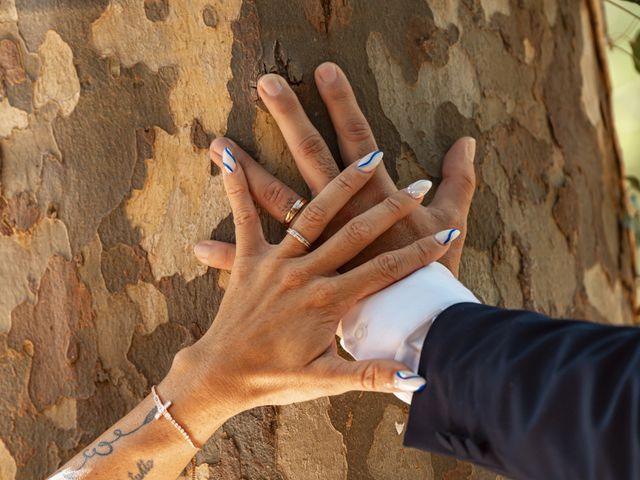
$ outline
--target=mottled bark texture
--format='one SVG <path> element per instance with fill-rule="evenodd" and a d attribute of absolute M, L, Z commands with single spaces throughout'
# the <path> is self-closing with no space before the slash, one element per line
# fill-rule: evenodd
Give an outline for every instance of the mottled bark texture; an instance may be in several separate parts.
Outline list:
<path fill-rule="evenodd" d="M 229 275 L 200 267 L 190 251 L 196 241 L 207 238 L 232 239 L 232 225 L 218 170 L 212 167 L 205 151 L 211 138 L 225 133 L 256 154 L 268 169 L 304 191 L 276 125 L 257 100 L 255 84 L 261 72 L 278 72 L 288 79 L 324 135 L 335 145 L 335 138 L 313 83 L 313 68 L 323 60 L 334 60 L 344 67 L 385 154 L 386 165 L 399 186 L 424 175 L 438 180 L 441 157 L 456 137 L 471 134 L 479 140 L 477 197 L 473 203 L 462 279 L 487 302 L 612 323 L 632 323 L 632 260 L 628 235 L 623 226 L 624 197 L 601 55 L 593 29 L 598 12 L 584 0 L 193 0 L 0 0 L 0 412 L 0 479 L 42 479 L 135 405 L 166 372 L 176 351 L 200 337 L 214 318 Z M 400 447 L 407 409 L 389 396 L 356 393 L 291 407 L 258 409 L 228 421 L 198 456 L 200 479 L 354 480 L 495 478 L 493 474 L 460 462 Z M 274 241 L 282 236 L 282 227 L 265 218 L 265 226 Z"/>

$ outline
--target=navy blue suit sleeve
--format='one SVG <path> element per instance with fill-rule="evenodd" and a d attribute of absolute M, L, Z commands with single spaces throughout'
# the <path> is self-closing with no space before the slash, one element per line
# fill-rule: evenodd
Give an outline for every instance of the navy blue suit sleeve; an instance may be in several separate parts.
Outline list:
<path fill-rule="evenodd" d="M 426 390 L 413 396 L 405 439 L 405 445 L 470 461 L 516 479 L 640 479 L 640 328 L 616 327 L 576 321 L 552 320 L 540 314 L 523 311 L 510 311 L 482 305 L 465 303 L 452 306 L 439 315 L 428 334 L 423 348 L 419 371 L 427 380 Z"/>

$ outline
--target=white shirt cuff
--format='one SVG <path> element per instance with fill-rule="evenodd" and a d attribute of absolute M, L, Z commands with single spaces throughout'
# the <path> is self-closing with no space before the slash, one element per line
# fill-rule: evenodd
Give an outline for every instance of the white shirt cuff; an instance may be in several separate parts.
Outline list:
<path fill-rule="evenodd" d="M 414 371 L 418 370 L 423 345 L 431 325 L 440 312 L 455 304 L 467 302 L 480 303 L 473 293 L 455 278 L 448 269 L 439 263 L 435 262 L 379 292 L 364 299 L 354 306 L 343 318 L 341 322 L 342 333 L 341 346 L 357 360 L 374 359 L 394 359 L 406 364 Z M 407 403 L 411 402 L 412 394 L 397 394 L 396 396 Z"/>

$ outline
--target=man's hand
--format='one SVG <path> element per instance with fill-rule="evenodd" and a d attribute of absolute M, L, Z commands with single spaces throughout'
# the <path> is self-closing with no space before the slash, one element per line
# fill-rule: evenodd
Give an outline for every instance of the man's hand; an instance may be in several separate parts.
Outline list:
<path fill-rule="evenodd" d="M 407 218 L 390 229 L 342 269 L 348 270 L 383 252 L 403 247 L 417 240 L 454 225 L 466 236 L 467 217 L 475 188 L 475 178 L 473 162 L 475 154 L 475 139 L 463 137 L 453 145 L 443 161 L 442 181 L 431 204 L 416 210 Z M 315 197 L 340 171 L 326 143 L 309 119 L 295 94 L 283 78 L 272 73 L 259 78 L 258 93 L 280 128 L 300 172 Z M 328 62 L 320 65 L 315 72 L 316 84 L 329 113 L 337 135 L 342 160 L 345 166 L 355 162 L 378 148 L 370 127 L 358 105 L 352 89 L 344 73 L 337 65 Z M 245 171 L 251 192 L 255 200 L 277 220 L 282 221 L 291 207 L 301 196 L 272 175 L 229 139 L 219 138 L 212 143 L 210 154 L 216 164 L 222 168 L 222 152 L 226 146 L 231 146 Z M 373 178 L 334 219 L 325 232 L 325 236 L 330 236 L 351 219 L 398 190 L 382 164 Z M 200 261 L 214 268 L 231 270 L 235 256 L 235 245 L 209 239 L 198 244 L 194 250 Z M 440 261 L 457 277 L 465 237 L 454 244 Z M 305 215 L 309 217 L 318 212 L 303 210 L 295 220 Z"/>

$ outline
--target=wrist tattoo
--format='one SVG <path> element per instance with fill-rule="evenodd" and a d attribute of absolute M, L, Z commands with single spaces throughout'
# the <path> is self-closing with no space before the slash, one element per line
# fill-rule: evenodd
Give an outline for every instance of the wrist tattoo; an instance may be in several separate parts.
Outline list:
<path fill-rule="evenodd" d="M 153 421 L 157 412 L 157 407 L 154 406 L 147 414 L 141 424 L 128 432 L 124 432 L 120 429 L 116 429 L 112 432 L 113 438 L 106 440 L 102 440 L 97 443 L 95 447 L 88 448 L 82 454 L 83 462 L 75 469 L 62 472 L 63 478 L 67 479 L 71 479 L 75 478 L 76 474 L 86 466 L 89 461 L 95 457 L 106 457 L 112 454 L 114 450 L 114 444 L 118 442 L 121 438 L 132 435 Z M 137 474 L 129 474 L 131 479 L 138 480 L 144 478 L 154 465 L 152 459 L 144 463 L 141 459 L 137 464 L 139 470 Z M 142 462 L 145 469 L 143 474 L 140 462 Z M 146 466 L 150 463 L 148 470 Z"/>
<path fill-rule="evenodd" d="M 138 470 L 136 474 L 128 472 L 127 480 L 142 480 L 147 477 L 148 473 L 153 469 L 154 463 L 152 459 L 145 461 L 141 459 L 136 464 Z"/>

